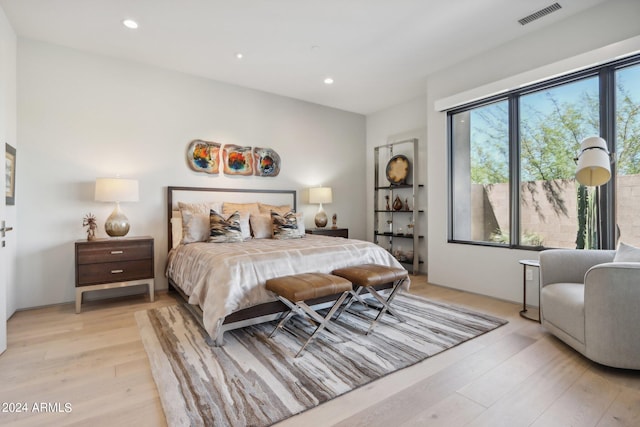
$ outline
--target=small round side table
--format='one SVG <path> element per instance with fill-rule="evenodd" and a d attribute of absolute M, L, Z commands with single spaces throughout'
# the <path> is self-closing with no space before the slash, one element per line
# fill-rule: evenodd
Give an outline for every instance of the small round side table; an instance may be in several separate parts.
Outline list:
<path fill-rule="evenodd" d="M 523 267 L 523 306 L 520 312 L 521 317 L 534 321 L 541 322 L 541 317 L 540 312 L 541 308 L 540 287 L 540 278 L 538 274 L 538 287 L 539 301 L 537 317 L 529 313 L 526 302 L 526 295 L 527 277 L 526 279 L 527 268 L 535 268 L 539 269 L 540 265 L 538 260 L 520 260 L 519 262 Z"/>

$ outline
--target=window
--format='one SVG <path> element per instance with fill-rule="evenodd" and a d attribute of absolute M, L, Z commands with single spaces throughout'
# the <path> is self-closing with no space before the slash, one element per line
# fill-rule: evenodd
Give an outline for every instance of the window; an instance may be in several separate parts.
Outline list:
<path fill-rule="evenodd" d="M 578 219 L 578 195 L 577 191 L 581 191 L 574 178 L 576 165 L 573 160 L 583 139 L 588 136 L 600 134 L 599 124 L 598 81 L 597 76 L 558 86 L 540 90 L 520 96 L 519 101 L 520 118 L 519 122 L 520 146 L 520 203 L 519 207 L 520 225 L 520 244 L 524 246 L 539 246 L 563 248 L 575 248 L 580 225 Z"/>
<path fill-rule="evenodd" d="M 455 159 L 455 195 L 453 208 L 455 217 L 454 239 L 459 240 L 467 240 L 488 242 L 499 241 L 509 232 L 510 225 L 509 210 L 509 151 L 507 101 L 503 101 L 455 114 L 452 119 L 453 135 L 453 155 Z"/>
<path fill-rule="evenodd" d="M 512 247 L 556 247 L 560 248 L 593 247 L 614 247 L 616 232 L 620 231 L 622 241 L 640 245 L 640 218 L 637 214 L 640 204 L 640 55 L 626 60 L 540 83 L 449 111 L 450 195 L 450 241 Z M 612 181 L 598 189 L 586 188 L 575 181 L 575 159 L 582 139 L 594 135 L 601 135 L 617 155 L 617 162 L 612 163 Z M 600 241 L 590 239 L 589 226 L 586 220 L 586 208 L 590 203 L 600 206 Z"/>
<path fill-rule="evenodd" d="M 616 161 L 615 165 L 616 175 L 615 185 L 616 191 L 616 222 L 622 241 L 634 245 L 640 246 L 640 183 L 640 64 L 618 70 L 615 75 L 616 97 Z"/>

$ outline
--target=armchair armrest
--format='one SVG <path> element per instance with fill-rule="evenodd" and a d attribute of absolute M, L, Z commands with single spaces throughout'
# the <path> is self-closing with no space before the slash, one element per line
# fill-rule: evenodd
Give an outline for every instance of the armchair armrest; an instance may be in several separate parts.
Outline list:
<path fill-rule="evenodd" d="M 637 326 L 640 322 L 640 262 L 621 262 L 600 264 L 590 269 L 587 273 L 585 279 L 585 340 L 587 356 L 601 363 L 621 368 L 640 369 L 640 330 Z"/>
<path fill-rule="evenodd" d="M 562 249 L 552 249 L 541 252 L 539 257 L 540 263 L 540 282 L 542 287 L 554 283 L 583 283 L 585 279 L 585 275 L 589 269 L 598 264 L 612 262 L 615 255 L 615 251 L 603 250 L 584 250 Z"/>

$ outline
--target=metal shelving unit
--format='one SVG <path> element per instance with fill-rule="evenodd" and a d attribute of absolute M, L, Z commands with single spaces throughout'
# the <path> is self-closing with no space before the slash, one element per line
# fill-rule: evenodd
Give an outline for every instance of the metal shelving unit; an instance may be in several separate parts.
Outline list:
<path fill-rule="evenodd" d="M 375 147 L 374 160 L 375 175 L 374 184 L 374 231 L 373 242 L 388 249 L 399 261 L 407 266 L 411 273 L 417 273 L 421 263 L 419 249 L 419 241 L 425 237 L 419 233 L 418 216 L 425 211 L 421 209 L 416 210 L 419 200 L 419 189 L 425 186 L 417 183 L 419 165 L 418 158 L 418 139 L 409 139 Z M 394 185 L 387 180 L 386 167 L 389 160 L 398 153 L 406 156 L 410 163 L 410 168 L 406 183 Z M 388 209 L 393 203 L 396 196 L 410 205 L 408 210 L 405 205 L 401 210 Z M 408 245 L 412 248 L 410 253 L 404 250 Z"/>

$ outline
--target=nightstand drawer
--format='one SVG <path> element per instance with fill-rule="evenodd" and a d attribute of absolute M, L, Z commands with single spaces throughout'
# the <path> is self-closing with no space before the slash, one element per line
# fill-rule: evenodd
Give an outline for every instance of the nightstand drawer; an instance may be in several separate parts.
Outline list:
<path fill-rule="evenodd" d="M 153 263 L 148 259 L 141 260 L 99 263 L 78 265 L 78 269 L 77 286 L 86 286 L 100 283 L 119 282 L 149 278 L 154 276 L 153 267 Z"/>
<path fill-rule="evenodd" d="M 135 260 L 145 259 L 149 259 L 153 257 L 153 241 L 134 241 L 126 242 L 126 241 L 102 243 L 90 245 L 81 245 L 77 247 L 77 264 L 87 264 L 111 262 Z"/>

